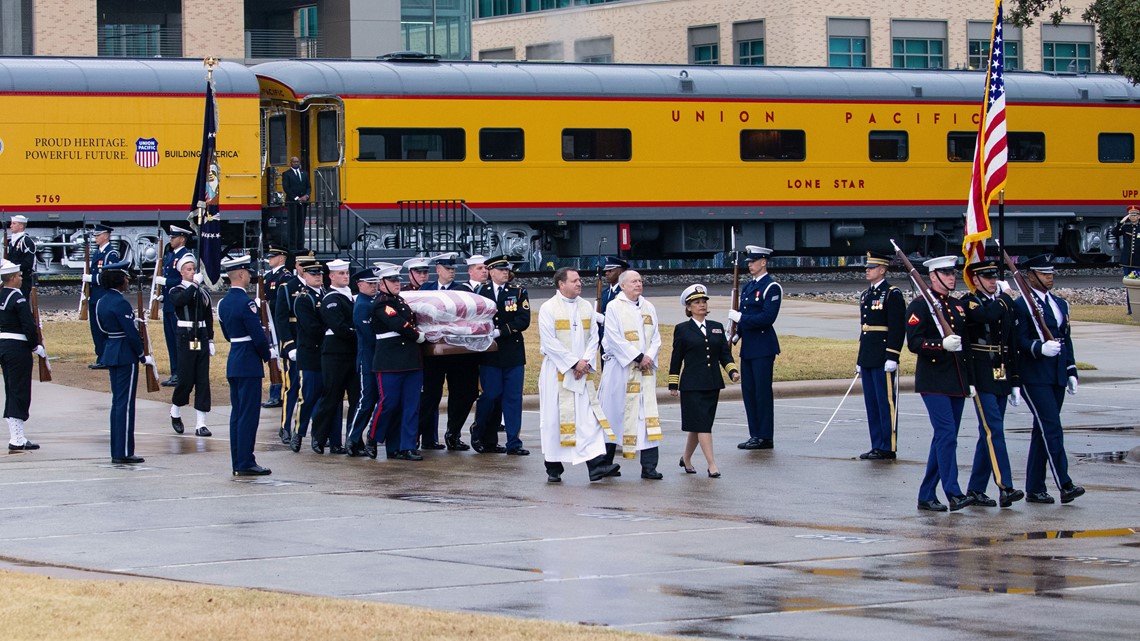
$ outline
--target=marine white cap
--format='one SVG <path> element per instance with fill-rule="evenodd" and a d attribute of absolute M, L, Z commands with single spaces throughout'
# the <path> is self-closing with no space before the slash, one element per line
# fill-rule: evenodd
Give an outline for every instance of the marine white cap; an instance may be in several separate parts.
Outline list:
<path fill-rule="evenodd" d="M 403 262 L 403 268 L 408 270 L 417 269 L 427 269 L 430 267 L 428 258 L 420 257 L 414 257 Z"/>
<path fill-rule="evenodd" d="M 933 271 L 938 269 L 951 268 L 956 267 L 958 257 L 955 255 L 949 255 L 930 259 L 923 262 L 924 267 L 929 271 Z"/>
<path fill-rule="evenodd" d="M 398 277 L 401 271 L 401 266 L 395 264 L 383 262 L 378 262 L 374 264 L 375 268 L 374 272 L 376 277 L 383 279 L 383 278 Z"/>

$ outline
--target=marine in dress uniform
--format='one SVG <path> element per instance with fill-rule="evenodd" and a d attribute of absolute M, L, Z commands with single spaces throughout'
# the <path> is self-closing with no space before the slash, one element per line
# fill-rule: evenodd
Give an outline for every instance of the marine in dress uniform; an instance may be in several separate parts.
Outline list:
<path fill-rule="evenodd" d="M 1078 386 L 1078 375 L 1070 333 L 1068 302 L 1050 293 L 1054 283 L 1052 255 L 1046 254 L 1030 258 L 1023 267 L 1027 270 L 1026 280 L 1032 291 L 1027 293 L 1039 309 L 1053 340 L 1045 340 L 1024 296 L 1016 302 L 1017 322 L 1018 370 L 1022 386 L 1022 394 L 1034 418 L 1027 464 L 1025 489 L 1027 502 L 1051 504 L 1055 499 L 1047 493 L 1045 467 L 1051 467 L 1055 483 L 1060 490 L 1062 503 L 1068 503 L 1085 493 L 1085 488 L 1074 484 L 1068 472 L 1060 414 L 1066 394 L 1076 395 Z"/>
<path fill-rule="evenodd" d="M 5 396 L 4 413 L 10 432 L 8 451 L 39 450 L 39 445 L 27 439 L 24 430 L 24 424 L 30 417 L 33 359 L 33 354 L 46 358 L 46 353 L 40 341 L 29 302 L 20 289 L 23 278 L 21 266 L 4 259 L 0 264 L 0 278 L 3 286 L 0 290 L 0 368 L 3 372 Z"/>
<path fill-rule="evenodd" d="M 288 249 L 270 244 L 266 251 L 266 259 L 270 267 L 264 274 L 261 285 L 265 291 L 265 298 L 269 305 L 269 317 L 273 319 L 275 333 L 278 332 L 276 311 L 277 303 L 277 289 L 280 284 L 290 279 L 292 275 L 288 270 L 286 265 L 289 255 Z M 282 395 L 282 384 L 271 384 L 269 388 L 268 400 L 262 404 L 262 408 L 277 408 L 283 406 Z"/>
<path fill-rule="evenodd" d="M 417 329 L 413 311 L 400 296 L 400 266 L 382 263 L 377 265 L 380 281 L 378 294 L 372 306 L 371 329 L 375 337 L 375 352 L 372 368 L 377 381 L 378 403 L 371 422 L 370 438 L 385 444 L 388 459 L 419 461 L 424 459 L 415 448 L 418 439 L 419 401 L 423 380 L 421 344 L 425 341 L 425 335 Z"/>
<path fill-rule="evenodd" d="M 103 290 L 91 316 L 94 320 L 104 346 L 102 363 L 109 372 L 112 397 L 110 416 L 110 445 L 112 462 L 116 464 L 135 464 L 144 462 L 143 457 L 134 455 L 135 401 L 139 364 L 154 365 L 153 356 L 145 355 L 133 308 L 122 294 L 131 285 L 128 274 L 129 260 L 110 263 L 100 262 L 100 286 Z"/>
<path fill-rule="evenodd" d="M 696 473 L 690 460 L 699 444 L 708 464 L 707 474 L 712 478 L 720 478 L 719 469 L 715 462 L 711 433 L 721 390 L 725 387 L 721 372 L 722 367 L 734 382 L 739 381 L 740 375 L 732 356 L 730 344 L 724 326 L 707 318 L 708 290 L 703 284 L 693 284 L 681 293 L 680 301 L 690 319 L 675 326 L 669 371 L 668 384 L 671 395 L 680 397 L 682 431 L 689 433 L 680 464 L 686 473 Z"/>
<path fill-rule="evenodd" d="M 968 264 L 965 277 L 973 280 L 975 291 L 963 297 L 968 329 L 969 360 L 976 392 L 973 401 L 978 420 L 979 436 L 966 493 L 975 499 L 975 505 L 986 507 L 1008 507 L 1025 496 L 1022 491 L 1014 488 L 1004 433 L 1005 403 L 1020 404 L 1017 372 L 1014 300 L 1008 293 L 1008 285 L 998 280 L 998 261 L 992 259 Z M 991 475 L 1000 492 L 997 501 L 984 494 Z"/>
<path fill-rule="evenodd" d="M 414 257 L 403 262 L 403 268 L 408 272 L 408 281 L 406 285 L 402 287 L 402 291 L 417 291 L 421 289 L 429 282 L 430 266 L 429 259 L 422 257 Z"/>
<path fill-rule="evenodd" d="M 860 296 L 860 313 L 861 329 L 857 362 L 857 370 L 861 378 L 872 448 L 858 457 L 865 460 L 887 460 L 896 458 L 897 445 L 898 393 L 898 364 L 905 336 L 905 319 L 906 303 L 901 291 L 884 280 L 891 260 L 890 254 L 868 252 L 866 258 L 866 278 L 870 285 Z"/>
<path fill-rule="evenodd" d="M 742 391 L 749 431 L 749 439 L 737 445 L 738 449 L 772 449 L 774 445 L 774 401 L 772 387 L 775 357 L 780 353 L 779 342 L 773 326 L 777 319 L 782 301 L 782 287 L 768 274 L 768 260 L 773 250 L 758 246 L 747 246 L 745 259 L 751 278 L 741 290 L 738 310 L 730 310 L 728 318 L 736 324 L 736 331 L 741 340 L 740 359 Z"/>
<path fill-rule="evenodd" d="M 332 454 L 346 454 L 340 419 L 344 413 L 342 402 L 347 392 L 349 402 L 348 417 L 345 433 L 351 430 L 351 419 L 360 400 L 361 389 L 356 370 L 358 343 L 353 317 L 354 303 L 349 286 L 350 275 L 348 261 L 337 259 L 326 264 L 330 280 L 330 287 L 324 297 L 321 307 L 321 316 L 326 329 L 321 350 L 321 367 L 323 382 L 322 411 L 314 417 L 314 433 L 312 441 L 315 449 L 322 450 L 327 443 Z"/>
<path fill-rule="evenodd" d="M 101 283 L 100 274 L 105 265 L 121 263 L 121 259 L 117 250 L 111 246 L 110 237 L 113 228 L 102 224 L 96 224 L 93 228 L 97 249 L 90 253 L 87 278 L 90 284 L 89 311 L 97 308 L 99 299 L 108 291 Z M 98 329 L 96 315 L 89 312 L 89 322 L 96 354 L 96 363 L 89 365 L 89 369 L 102 369 L 109 366 L 102 358 L 104 350 L 105 334 Z"/>
<path fill-rule="evenodd" d="M 424 386 L 420 411 L 420 436 L 422 449 L 447 449 L 453 451 L 466 451 L 470 447 L 460 439 L 462 427 L 478 395 L 478 354 L 460 354 L 445 356 L 431 356 L 424 354 Z M 470 290 L 454 280 L 457 265 L 456 254 L 445 254 L 431 258 L 436 266 L 437 280 L 423 284 L 420 291 L 431 291 Z M 448 416 L 443 445 L 438 442 L 439 407 L 445 381 L 449 392 L 448 401 Z"/>
<path fill-rule="evenodd" d="M 172 387 L 178 385 L 179 361 L 177 322 L 175 307 L 170 298 L 171 289 L 180 284 L 182 280 L 178 265 L 181 260 L 190 254 L 187 244 L 193 235 L 192 231 L 171 224 L 169 229 L 170 249 L 163 257 L 162 276 L 157 280 L 162 289 L 162 308 L 163 330 L 169 358 L 171 375 L 167 380 L 162 382 L 163 387 Z"/>
<path fill-rule="evenodd" d="M 376 378 L 372 370 L 372 365 L 375 355 L 376 338 L 371 326 L 372 307 L 376 297 L 380 278 L 378 268 L 369 268 L 353 274 L 353 278 L 357 283 L 358 293 L 354 302 L 352 317 L 357 339 L 357 346 L 355 370 L 360 384 L 360 398 L 351 419 L 351 427 L 346 443 L 346 454 L 351 457 L 366 455 L 374 460 L 377 455 L 375 443 L 371 438 L 365 440 L 364 435 L 370 423 L 378 401 L 378 391 Z"/>
<path fill-rule="evenodd" d="M 30 296 L 30 291 L 34 283 L 36 256 L 38 249 L 34 239 L 26 233 L 27 218 L 22 215 L 13 215 L 9 222 L 8 244 L 5 256 L 8 260 L 18 266 L 23 278 L 20 289 L 26 299 Z"/>
<path fill-rule="evenodd" d="M 211 406 L 211 395 L 209 375 L 210 359 L 215 355 L 214 334 L 214 314 L 209 293 L 200 286 L 203 279 L 202 274 L 196 271 L 197 262 L 192 254 L 186 253 L 175 266 L 180 274 L 179 282 L 169 289 L 166 298 L 173 307 L 170 317 L 175 319 L 179 354 L 178 367 L 170 412 L 172 427 L 176 433 L 183 434 L 184 428 L 180 409 L 189 403 L 191 390 L 194 390 L 194 408 L 196 412 L 196 436 L 208 437 L 213 435 L 206 425 Z"/>
<path fill-rule="evenodd" d="M 472 445 L 479 453 L 500 453 L 504 451 L 509 455 L 529 455 L 529 451 L 523 448 L 520 437 L 521 427 L 522 395 L 526 357 L 523 333 L 530 325 L 531 313 L 527 290 L 522 286 L 509 283 L 512 266 L 506 256 L 489 257 L 486 262 L 492 281 L 480 287 L 479 294 L 496 301 L 498 311 L 493 320 L 497 351 L 484 353 L 481 357 L 479 376 L 482 392 L 476 403 L 476 425 L 480 431 Z M 501 404 L 502 417 L 507 437 L 506 448 L 497 444 L 497 422 L 494 409 L 497 403 Z"/>
<path fill-rule="evenodd" d="M 277 303 L 274 312 L 274 319 L 278 342 L 278 350 L 283 357 L 283 402 L 279 437 L 283 443 L 291 445 L 295 412 L 297 407 L 300 388 L 300 370 L 297 364 L 297 320 L 295 312 L 295 304 L 298 296 L 302 295 L 305 287 L 299 276 L 303 267 L 313 263 L 316 259 L 311 250 L 299 250 L 295 256 L 296 273 L 291 273 L 279 281 L 277 287 Z"/>
<path fill-rule="evenodd" d="M 1134 272 L 1140 272 L 1140 241 L 1137 237 L 1140 233 L 1140 206 L 1132 205 L 1127 208 L 1127 213 L 1116 226 L 1114 230 L 1120 246 L 1120 264 L 1124 277 Z M 1130 296 L 1130 289 L 1125 287 L 1127 314 L 1132 315 Z"/>
<path fill-rule="evenodd" d="M 264 375 L 263 363 L 277 356 L 261 327 L 257 306 L 245 289 L 255 277 L 253 264 L 248 256 L 222 261 L 222 268 L 230 278 L 231 289 L 219 303 L 218 314 L 223 334 L 231 345 L 227 361 L 226 375 L 230 388 L 231 407 L 230 424 L 231 473 L 235 476 L 259 476 L 271 474 L 270 469 L 257 464 L 254 451 L 260 415 L 261 386 Z"/>
<path fill-rule="evenodd" d="M 300 371 L 299 405 L 291 441 L 291 450 L 299 452 L 302 441 L 307 432 L 310 420 L 321 412 L 320 401 L 323 395 L 323 374 L 321 368 L 321 349 L 326 329 L 321 314 L 321 306 L 326 292 L 323 286 L 323 266 L 314 262 L 305 265 L 301 270 L 305 283 L 295 296 L 293 310 L 297 319 L 296 342 L 296 363 Z M 311 449 L 322 454 L 316 439 L 310 439 Z M 339 421 L 339 412 L 334 409 L 334 414 Z"/>
<path fill-rule="evenodd" d="M 958 483 L 956 455 L 957 435 L 966 397 L 970 394 L 970 374 L 965 352 L 966 320 L 961 301 L 951 295 L 955 284 L 956 256 L 944 256 L 925 261 L 924 266 L 929 270 L 931 291 L 943 310 L 953 332 L 943 336 L 937 320 L 924 298 L 920 296 L 911 302 L 906 311 L 908 349 L 917 355 L 915 391 L 920 394 L 928 412 L 933 431 L 926 471 L 919 490 L 917 509 L 931 511 L 946 511 L 948 507 L 937 500 L 936 490 L 940 481 L 949 503 L 949 510 L 956 511 L 974 503 L 974 498 L 963 494 Z"/>

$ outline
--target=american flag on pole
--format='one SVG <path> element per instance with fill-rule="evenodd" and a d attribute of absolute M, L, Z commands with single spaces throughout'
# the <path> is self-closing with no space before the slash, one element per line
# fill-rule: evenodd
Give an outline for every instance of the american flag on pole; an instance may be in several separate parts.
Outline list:
<path fill-rule="evenodd" d="M 963 245 L 966 264 L 983 260 L 985 240 L 992 235 L 989 214 L 990 203 L 996 193 L 1004 189 L 1007 175 L 1007 156 L 1006 102 L 1004 82 L 1003 30 L 1002 1 L 996 0 L 986 82 L 986 95 L 983 103 L 973 162 Z M 969 278 L 965 280 L 972 291 L 973 285 Z"/>
<path fill-rule="evenodd" d="M 206 58 L 207 79 L 202 143 L 191 206 L 190 219 L 196 227 L 199 234 L 199 253 L 200 267 L 210 285 L 218 284 L 221 279 L 221 250 L 220 173 L 216 155 L 217 111 L 212 74 L 216 59 Z"/>

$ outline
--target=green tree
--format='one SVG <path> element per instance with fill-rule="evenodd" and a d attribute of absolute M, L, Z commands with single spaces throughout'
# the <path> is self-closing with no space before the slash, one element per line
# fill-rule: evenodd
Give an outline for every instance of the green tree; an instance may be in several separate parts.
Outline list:
<path fill-rule="evenodd" d="M 1100 41 L 1099 68 L 1103 71 L 1122 74 L 1135 84 L 1140 82 L 1140 0 L 1094 0 L 1081 16 L 1082 20 L 1096 25 Z M 1011 23 L 1025 28 L 1046 13 L 1052 24 L 1059 24 L 1072 13 L 1072 7 L 1064 0 L 1011 0 L 1008 11 L 1008 18 Z"/>

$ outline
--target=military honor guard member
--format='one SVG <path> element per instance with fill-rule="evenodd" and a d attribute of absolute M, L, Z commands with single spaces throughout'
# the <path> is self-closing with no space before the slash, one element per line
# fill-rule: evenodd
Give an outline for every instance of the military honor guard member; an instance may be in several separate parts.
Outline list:
<path fill-rule="evenodd" d="M 1054 504 L 1054 498 L 1048 494 L 1045 481 L 1046 466 L 1050 466 L 1063 503 L 1069 503 L 1086 492 L 1084 488 L 1074 484 L 1068 473 L 1062 426 L 1060 415 L 1066 393 L 1076 395 L 1078 387 L 1078 375 L 1070 332 L 1068 303 L 1051 293 L 1054 283 L 1052 255 L 1044 254 L 1029 259 L 1022 267 L 1027 270 L 1026 280 L 1031 288 L 1032 302 L 1020 297 L 1016 305 L 1017 319 L 1018 369 L 1022 386 L 1023 397 L 1033 416 L 1033 425 L 1026 472 L 1026 501 L 1033 503 Z M 1027 304 L 1032 304 L 1037 307 L 1053 339 L 1046 340 Z"/>
<path fill-rule="evenodd" d="M 292 277 L 286 266 L 290 254 L 288 250 L 280 246 L 270 245 L 267 249 L 265 255 L 269 268 L 263 276 L 261 285 L 264 289 L 266 299 L 269 305 L 269 316 L 273 319 L 275 331 L 279 334 L 276 311 L 277 303 L 277 290 L 278 286 Z M 271 384 L 269 388 L 268 400 L 262 404 L 262 408 L 277 408 L 283 406 L 282 393 L 282 384 Z"/>
<path fill-rule="evenodd" d="M 169 289 L 166 298 L 173 307 L 170 317 L 176 318 L 178 358 L 178 367 L 170 412 L 172 427 L 176 433 L 182 434 L 185 428 L 181 414 L 181 408 L 189 403 L 191 390 L 194 390 L 194 407 L 196 415 L 196 436 L 208 437 L 213 435 L 206 425 L 211 406 L 211 395 L 209 375 L 210 360 L 216 353 L 214 341 L 214 315 L 210 295 L 201 285 L 204 277 L 197 270 L 197 261 L 192 254 L 187 253 L 178 262 L 179 282 Z"/>
<path fill-rule="evenodd" d="M 99 299 L 108 291 L 101 283 L 100 274 L 105 265 L 121 263 L 121 259 L 117 250 L 111 246 L 110 237 L 113 228 L 103 224 L 96 224 L 93 228 L 97 250 L 90 253 L 88 268 L 87 279 L 90 284 L 90 293 L 88 302 L 89 310 L 97 309 Z M 89 365 L 89 369 L 104 369 L 108 366 L 102 358 L 104 349 L 105 334 L 98 329 L 96 314 L 89 313 L 89 322 L 96 354 L 96 363 Z"/>
<path fill-rule="evenodd" d="M 972 279 L 976 291 L 963 297 L 967 322 L 971 377 L 977 392 L 973 399 L 978 421 L 979 435 L 966 494 L 974 498 L 976 507 L 1008 507 L 1024 497 L 1024 492 L 1014 488 L 1004 433 L 1005 408 L 1007 401 L 1014 406 L 1020 404 L 1017 369 L 1014 301 L 1008 292 L 1008 284 L 998 280 L 998 261 L 990 259 L 969 264 L 966 269 L 966 278 Z M 985 490 L 992 475 L 999 492 L 997 501 L 986 495 Z"/>
<path fill-rule="evenodd" d="M 924 261 L 924 265 L 929 271 L 931 291 L 941 306 L 953 333 L 943 336 L 937 320 L 925 299 L 920 296 L 913 300 L 906 310 L 907 340 L 908 349 L 917 355 L 915 391 L 920 394 L 927 410 L 933 430 L 926 471 L 919 489 L 918 510 L 946 511 L 948 507 L 937 499 L 936 489 L 940 481 L 949 503 L 949 510 L 956 511 L 974 503 L 975 499 L 962 493 L 957 478 L 956 448 L 958 431 L 966 397 L 970 394 L 969 372 L 965 354 L 966 319 L 961 301 L 951 295 L 956 283 L 956 256 L 944 256 Z"/>
<path fill-rule="evenodd" d="M 170 365 L 170 377 L 160 384 L 165 387 L 175 387 L 178 383 L 179 365 L 179 356 L 177 322 L 175 307 L 170 298 L 171 289 L 183 282 L 179 267 L 179 261 L 191 254 L 187 244 L 193 235 L 192 231 L 172 224 L 169 228 L 169 242 L 170 250 L 163 255 L 162 276 L 158 278 L 157 284 L 162 287 L 162 314 L 164 337 L 166 343 Z"/>
<path fill-rule="evenodd" d="M 598 327 L 594 319 L 594 306 L 581 298 L 581 279 L 578 271 L 570 268 L 561 268 L 553 275 L 557 293 L 540 306 L 538 320 L 541 352 L 544 357 L 539 374 L 540 436 L 548 482 L 560 483 L 565 463 L 575 464 L 586 463 L 590 481 L 597 481 L 620 470 L 619 465 L 605 463 L 605 440 L 615 440 L 615 436 L 601 408 L 595 384 L 598 359 Z"/>
<path fill-rule="evenodd" d="M 364 435 L 370 423 L 379 399 L 376 378 L 372 370 L 372 364 L 375 357 L 376 338 L 371 326 L 372 307 L 377 294 L 377 289 L 381 279 L 378 268 L 369 268 L 354 273 L 351 279 L 356 281 L 358 292 L 353 305 L 352 319 L 357 339 L 356 361 L 355 368 L 360 388 L 360 395 L 355 412 L 351 414 L 351 428 L 346 441 L 346 454 L 351 457 L 366 455 L 374 460 L 377 455 L 375 443 L 371 438 L 365 440 Z"/>
<path fill-rule="evenodd" d="M 20 265 L 4 259 L 0 264 L 0 280 L 2 284 L 0 291 L 0 368 L 3 374 L 5 396 L 4 413 L 10 432 L 8 451 L 27 451 L 39 449 L 39 445 L 27 439 L 24 430 L 24 426 L 30 415 L 33 361 L 33 354 L 47 359 L 44 347 L 39 341 L 37 329 L 28 300 L 20 290 L 24 277 Z"/>
<path fill-rule="evenodd" d="M 420 411 L 420 429 L 421 449 L 447 449 L 451 451 L 465 451 L 470 447 L 460 439 L 462 428 L 478 395 L 478 367 L 480 356 L 476 354 L 457 354 L 446 356 L 424 356 L 424 385 Z M 423 284 L 421 291 L 469 290 L 455 281 L 457 254 L 452 253 L 434 257 L 437 280 Z M 443 445 L 438 442 L 439 409 L 445 381 L 449 392 L 447 425 Z"/>
<path fill-rule="evenodd" d="M 257 306 L 245 289 L 256 276 L 249 255 L 222 261 L 222 268 L 229 277 L 231 289 L 219 303 L 218 314 L 224 337 L 231 343 L 227 362 L 226 375 L 230 388 L 231 411 L 230 418 L 230 441 L 232 472 L 233 476 L 261 476 L 270 474 L 271 470 L 256 463 L 254 451 L 260 415 L 261 386 L 264 375 L 263 363 L 277 356 L 270 344 L 261 325 Z"/>
<path fill-rule="evenodd" d="M 96 327 L 104 346 L 102 363 L 109 372 L 112 397 L 110 416 L 110 445 L 112 462 L 116 464 L 135 464 L 144 462 L 143 457 L 134 455 L 135 402 L 139 365 L 154 365 L 153 356 L 145 355 L 134 310 L 122 293 L 130 288 L 129 261 L 109 263 L 99 261 L 99 282 L 103 290 L 91 316 L 96 319 Z"/>
<path fill-rule="evenodd" d="M 751 279 L 742 287 L 738 310 L 729 310 L 728 319 L 736 324 L 736 331 L 741 340 L 740 359 L 742 391 L 749 431 L 749 440 L 738 444 L 738 448 L 747 450 L 772 449 L 774 445 L 774 401 L 772 389 L 775 357 L 780 353 L 778 338 L 774 328 L 782 301 L 782 288 L 768 272 L 768 260 L 773 250 L 758 246 L 747 246 L 745 259 Z"/>
<path fill-rule="evenodd" d="M 343 429 L 345 434 L 351 430 L 351 419 L 360 400 L 361 391 L 356 370 L 356 360 L 358 348 L 356 330 L 353 320 L 354 302 L 349 285 L 349 261 L 338 259 L 326 263 L 330 284 L 321 305 L 321 317 L 326 329 L 321 349 L 321 368 L 323 385 L 320 414 L 314 416 L 314 432 L 312 442 L 315 450 L 322 451 L 327 444 L 331 454 L 345 454 Z M 348 422 L 342 429 L 341 419 L 344 414 L 342 404 L 347 393 L 349 403 Z"/>
<path fill-rule="evenodd" d="M 478 295 L 480 289 L 488 280 L 488 269 L 485 264 L 486 256 L 476 254 L 466 258 L 468 280 L 459 285 Z M 469 375 L 473 378 L 476 391 L 469 405 L 457 406 L 454 410 L 456 414 L 462 413 L 465 417 L 470 414 L 478 396 L 479 364 L 482 356 L 475 356 L 466 363 L 462 375 Z M 482 430 L 474 420 L 469 430 L 472 443 L 468 446 L 460 440 L 461 447 L 454 448 L 458 450 L 465 450 L 474 446 L 477 436 Z M 501 407 L 497 406 L 491 413 L 500 418 L 495 419 L 501 423 Z M 452 405 L 453 401 L 449 398 L 449 421 L 453 414 Z"/>
<path fill-rule="evenodd" d="M 291 445 L 295 414 L 300 390 L 300 369 L 297 363 L 297 318 L 295 312 L 295 304 L 298 297 L 304 294 L 305 286 L 300 277 L 303 268 L 317 260 L 311 250 L 302 249 L 295 254 L 295 272 L 278 280 L 274 321 L 277 334 L 279 352 L 283 357 L 283 402 L 279 437 L 283 443 Z"/>
<path fill-rule="evenodd" d="M 861 379 L 870 435 L 871 449 L 858 457 L 865 460 L 895 460 L 897 451 L 898 387 L 898 364 L 905 336 L 905 320 L 906 302 L 900 289 L 889 284 L 885 278 L 891 259 L 890 254 L 867 252 L 865 272 L 869 287 L 860 295 L 860 311 L 861 329 L 856 369 Z"/>
<path fill-rule="evenodd" d="M 321 306 L 326 292 L 323 286 L 324 268 L 319 262 L 306 262 L 300 270 L 304 285 L 295 296 L 293 310 L 297 320 L 296 339 L 296 363 L 300 371 L 300 382 L 299 405 L 290 445 L 293 452 L 299 452 L 302 441 L 308 430 L 310 420 L 321 412 L 320 402 L 324 390 L 321 366 L 321 349 L 326 330 L 321 314 Z M 315 439 L 310 439 L 311 448 L 318 453 L 323 453 Z M 340 412 L 334 411 L 338 421 Z"/>
<path fill-rule="evenodd" d="M 1127 208 L 1126 214 L 1116 226 L 1115 231 L 1120 247 L 1120 264 L 1124 277 L 1134 272 L 1140 272 L 1140 242 L 1137 237 L 1140 232 L 1140 206 L 1132 205 Z M 1132 314 L 1129 288 L 1125 288 L 1127 314 Z"/>
<path fill-rule="evenodd" d="M 408 273 L 408 284 L 402 288 L 405 291 L 417 291 L 423 288 L 429 281 L 429 275 L 431 270 L 429 259 L 422 257 L 414 257 L 403 262 L 403 267 Z"/>
<path fill-rule="evenodd" d="M 609 304 L 621 291 L 618 282 L 622 273 L 630 268 L 629 262 L 615 256 L 606 256 L 602 267 L 602 277 L 604 281 L 600 302 L 597 308 L 599 325 L 600 337 L 604 336 L 604 325 L 605 313 Z"/>
<path fill-rule="evenodd" d="M 740 381 L 740 374 L 733 359 L 730 344 L 723 325 L 707 318 L 709 297 L 705 285 L 695 284 L 686 288 L 679 297 L 689 320 L 677 325 L 674 331 L 668 383 L 671 395 L 680 397 L 682 430 L 689 435 L 679 464 L 688 473 L 696 473 L 690 459 L 699 445 L 708 464 L 707 473 L 710 478 L 719 478 L 721 474 L 715 460 L 711 433 L 721 390 L 725 385 L 720 372 L 723 367 L 733 382 Z"/>
<path fill-rule="evenodd" d="M 371 327 L 376 343 L 372 369 L 376 377 L 379 401 L 372 418 L 370 436 L 374 440 L 385 443 L 388 459 L 420 461 L 424 458 L 415 448 L 418 435 L 419 398 L 423 381 L 421 344 L 425 341 L 425 334 L 418 330 L 412 310 L 400 296 L 400 265 L 379 263 L 377 275 L 380 279 L 377 296 L 372 306 Z"/>
<path fill-rule="evenodd" d="M 9 232 L 5 256 L 10 261 L 18 266 L 23 277 L 20 289 L 25 298 L 29 297 L 31 288 L 34 284 L 34 276 L 38 249 L 34 239 L 25 232 L 28 220 L 24 215 L 13 215 L 9 221 Z"/>
<path fill-rule="evenodd" d="M 476 403 L 476 425 L 480 431 L 472 445 L 479 453 L 500 453 L 504 451 L 509 455 L 529 455 L 529 451 L 523 448 L 520 437 L 524 372 L 526 358 L 523 332 L 530 326 L 531 313 L 527 290 L 522 286 L 509 283 L 512 267 L 506 255 L 490 258 L 485 262 L 490 274 L 491 282 L 482 286 L 478 293 L 495 301 L 498 310 L 493 320 L 497 351 L 483 353 L 479 368 L 479 376 L 482 392 Z M 498 421 L 494 410 L 496 403 L 500 405 L 507 438 L 505 449 L 497 444 Z"/>
<path fill-rule="evenodd" d="M 656 398 L 656 375 L 661 344 L 658 317 L 654 306 L 642 296 L 643 285 L 641 276 L 636 270 L 623 271 L 619 281 L 621 291 L 607 308 L 605 325 L 608 329 L 602 338 L 605 363 L 598 388 L 602 409 L 617 435 L 614 452 L 607 451 L 606 463 L 611 463 L 618 443 L 621 447 L 623 458 L 632 459 L 641 451 L 641 478 L 659 480 L 664 476 L 656 470 L 659 459 L 659 445 L 663 438 Z"/>

